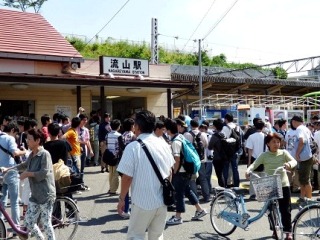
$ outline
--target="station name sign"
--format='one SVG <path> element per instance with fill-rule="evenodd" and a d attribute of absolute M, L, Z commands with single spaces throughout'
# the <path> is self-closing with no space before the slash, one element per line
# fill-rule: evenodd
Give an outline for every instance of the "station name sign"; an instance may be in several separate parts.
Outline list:
<path fill-rule="evenodd" d="M 125 58 L 100 56 L 99 58 L 100 64 L 100 74 L 104 74 L 111 73 L 115 75 L 117 74 L 120 75 L 138 75 L 149 76 L 149 64 L 148 60 L 140 59 Z"/>

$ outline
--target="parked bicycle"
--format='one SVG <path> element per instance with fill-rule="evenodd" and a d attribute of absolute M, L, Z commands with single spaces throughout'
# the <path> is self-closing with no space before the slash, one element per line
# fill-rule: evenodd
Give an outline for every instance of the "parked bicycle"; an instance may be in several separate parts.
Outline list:
<path fill-rule="evenodd" d="M 52 220 L 52 224 L 56 235 L 56 239 L 63 240 L 72 240 L 76 232 L 80 221 L 79 210 L 74 200 L 64 196 L 58 196 L 55 201 L 53 209 Z M 15 232 L 16 232 L 20 239 L 27 240 L 30 236 L 30 235 L 26 228 L 18 226 L 14 223 L 7 211 L 6 211 L 4 206 L 0 202 L 0 211 L 3 215 L 6 220 L 13 230 Z M 0 239 L 7 239 L 7 228 L 4 222 L 4 220 L 0 218 Z"/>
<path fill-rule="evenodd" d="M 250 216 L 246 208 L 246 204 L 244 200 L 244 195 L 247 191 L 246 189 L 236 188 L 229 189 L 221 188 L 219 193 L 214 197 L 211 203 L 210 215 L 211 223 L 214 229 L 219 235 L 224 236 L 232 234 L 237 227 L 248 230 L 249 225 L 258 220 L 266 213 L 269 212 L 268 217 L 270 224 L 271 230 L 273 230 L 273 234 L 276 239 L 283 239 L 283 228 L 277 199 L 282 198 L 283 195 L 282 190 L 282 186 L 280 176 L 275 174 L 279 171 L 284 171 L 284 167 L 280 167 L 275 170 L 274 175 L 263 177 L 256 175 L 256 179 L 252 180 L 253 186 L 255 190 L 257 201 L 264 202 L 265 203 L 259 213 L 253 217 Z"/>
<path fill-rule="evenodd" d="M 294 240 L 315 239 L 320 239 L 320 206 L 318 201 L 306 201 L 305 206 L 300 206 L 300 210 L 295 217 L 293 221 L 293 238 Z"/>

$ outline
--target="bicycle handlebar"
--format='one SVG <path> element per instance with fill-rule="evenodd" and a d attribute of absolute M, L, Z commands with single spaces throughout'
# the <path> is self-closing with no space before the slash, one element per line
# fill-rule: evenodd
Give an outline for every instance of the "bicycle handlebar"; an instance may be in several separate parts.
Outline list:
<path fill-rule="evenodd" d="M 281 166 L 275 169 L 271 169 L 273 170 L 274 170 L 273 176 L 274 175 L 279 171 L 281 170 L 282 171 L 286 170 L 285 169 L 285 167 L 283 166 Z M 250 170 L 249 175 L 252 175 L 258 178 L 260 178 L 262 177 L 252 171 L 251 172 Z"/>

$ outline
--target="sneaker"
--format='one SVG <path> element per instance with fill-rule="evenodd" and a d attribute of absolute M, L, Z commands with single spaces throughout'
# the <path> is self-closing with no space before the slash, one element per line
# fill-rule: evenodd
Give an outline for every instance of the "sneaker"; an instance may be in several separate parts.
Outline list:
<path fill-rule="evenodd" d="M 126 213 L 127 212 L 122 212 L 122 214 L 120 216 L 125 219 L 129 219 L 130 217 L 130 212 Z"/>
<path fill-rule="evenodd" d="M 201 218 L 207 214 L 207 211 L 204 209 L 200 211 L 196 211 L 194 217 L 193 215 L 192 220 L 197 220 Z"/>
<path fill-rule="evenodd" d="M 253 200 L 251 201 L 256 200 L 256 195 L 254 194 L 252 195 L 250 195 L 249 200 Z"/>
<path fill-rule="evenodd" d="M 83 191 L 88 191 L 91 189 L 86 185 L 81 185 L 80 190 Z"/>
<path fill-rule="evenodd" d="M 183 222 L 182 218 L 177 218 L 176 216 L 172 216 L 166 223 L 168 225 L 175 225 L 182 224 Z"/>
<path fill-rule="evenodd" d="M 299 204 L 306 203 L 306 199 L 304 198 L 299 197 L 299 199 L 295 202 Z"/>

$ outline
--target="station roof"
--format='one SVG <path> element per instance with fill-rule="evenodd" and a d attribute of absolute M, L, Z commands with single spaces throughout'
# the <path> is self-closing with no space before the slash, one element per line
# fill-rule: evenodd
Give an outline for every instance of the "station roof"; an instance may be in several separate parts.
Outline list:
<path fill-rule="evenodd" d="M 83 62 L 82 56 L 46 19 L 39 14 L 9 10 L 0 9 L 0 58 L 24 59 L 67 62 Z"/>
<path fill-rule="evenodd" d="M 203 75 L 202 80 L 203 97 L 209 97 L 216 94 L 230 94 L 253 95 L 262 95 L 297 96 L 301 96 L 308 93 L 320 90 L 320 81 L 310 80 L 305 81 L 301 80 L 287 79 L 262 78 L 242 77 L 227 77 L 211 75 Z M 170 78 L 174 81 L 183 81 L 196 83 L 196 87 L 191 90 L 181 91 L 174 97 L 181 98 L 195 99 L 199 98 L 199 75 L 190 74 L 172 73 Z"/>

